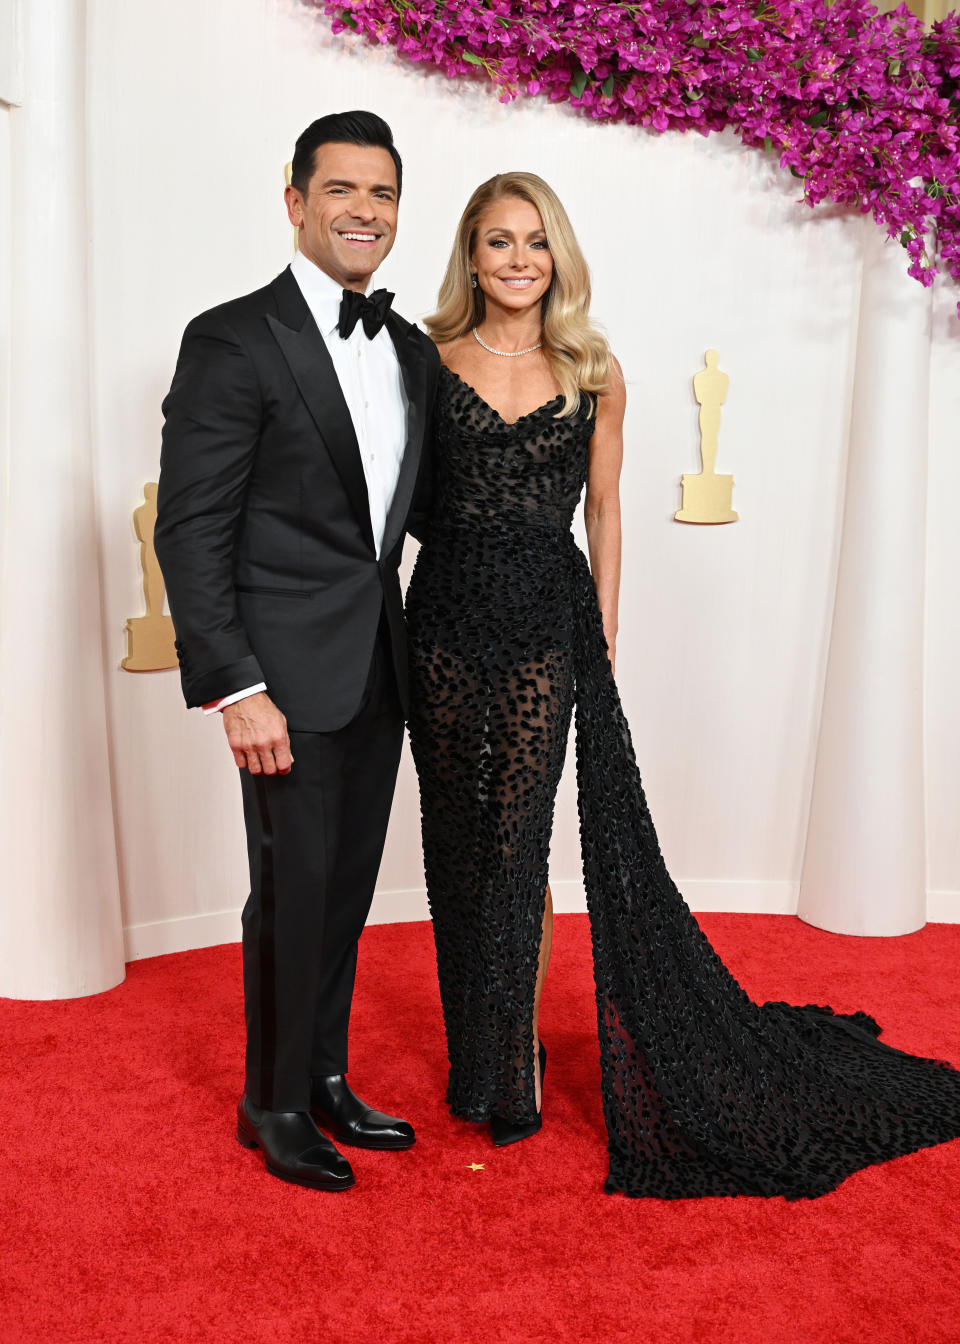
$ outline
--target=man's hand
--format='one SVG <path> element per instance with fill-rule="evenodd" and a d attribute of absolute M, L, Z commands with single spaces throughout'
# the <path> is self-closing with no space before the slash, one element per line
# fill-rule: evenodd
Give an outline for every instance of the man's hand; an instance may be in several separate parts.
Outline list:
<path fill-rule="evenodd" d="M 293 762 L 285 717 L 265 692 L 259 692 L 224 708 L 222 714 L 226 734 L 238 768 L 247 768 L 252 775 L 263 774 L 270 775 L 290 773 Z"/>

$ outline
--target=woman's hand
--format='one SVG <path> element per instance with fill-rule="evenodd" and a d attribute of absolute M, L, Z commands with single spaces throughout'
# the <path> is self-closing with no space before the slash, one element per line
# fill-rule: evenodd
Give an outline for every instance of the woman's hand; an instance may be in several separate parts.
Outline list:
<path fill-rule="evenodd" d="M 616 643 L 617 635 L 615 631 L 609 633 L 605 628 L 604 633 L 607 645 L 607 652 L 611 667 L 611 672 L 615 678 L 616 673 Z"/>

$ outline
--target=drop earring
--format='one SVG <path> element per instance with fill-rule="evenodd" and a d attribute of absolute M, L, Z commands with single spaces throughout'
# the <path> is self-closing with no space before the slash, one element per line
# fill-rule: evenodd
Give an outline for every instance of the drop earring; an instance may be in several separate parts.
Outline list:
<path fill-rule="evenodd" d="M 477 288 L 477 275 L 473 274 L 471 278 L 471 286 L 474 290 Z"/>

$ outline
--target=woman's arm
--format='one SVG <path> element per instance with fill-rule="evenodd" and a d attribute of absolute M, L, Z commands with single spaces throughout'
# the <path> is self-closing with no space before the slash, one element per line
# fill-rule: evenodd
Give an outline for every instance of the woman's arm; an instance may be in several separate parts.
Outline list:
<path fill-rule="evenodd" d="M 584 514 L 590 562 L 612 668 L 615 672 L 619 588 L 621 564 L 621 529 L 619 485 L 623 451 L 623 423 L 626 395 L 622 371 L 618 362 L 614 359 L 607 389 L 598 399 L 597 419 L 591 443 Z"/>

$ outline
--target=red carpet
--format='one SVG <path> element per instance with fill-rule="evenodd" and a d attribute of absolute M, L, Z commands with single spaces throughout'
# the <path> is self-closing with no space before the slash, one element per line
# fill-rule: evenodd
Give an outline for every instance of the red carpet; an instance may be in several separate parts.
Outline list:
<path fill-rule="evenodd" d="M 702 1341 L 706 1344 L 857 1344 L 960 1341 L 960 1141 L 854 1175 L 837 1192 L 815 1202 L 749 1199 L 665 1203 L 604 1196 L 605 1159 L 586 918 L 561 916 L 541 1024 L 550 1052 L 543 1133 L 508 1150 L 494 1150 L 484 1130 L 451 1119 L 442 1107 L 446 1063 L 428 925 L 374 926 L 364 935 L 354 1022 L 352 1082 L 362 1095 L 415 1121 L 420 1142 L 406 1154 L 351 1153 L 359 1184 L 346 1194 L 325 1195 L 282 1184 L 234 1140 L 232 1114 L 241 1082 L 242 1024 L 239 947 L 232 945 L 132 964 L 124 986 L 91 999 L 51 1003 L 0 1002 L 2 1029 L 2 1340 L 7 1344 L 112 1344 L 116 1341 L 242 1341 L 246 1344 L 517 1344 Z M 885 1040 L 908 1050 L 960 1062 L 960 926 L 934 925 L 903 939 L 850 939 L 824 934 L 786 917 L 704 915 L 700 922 L 753 997 L 825 1002 L 844 1012 L 863 1007 L 886 1025 Z"/>

